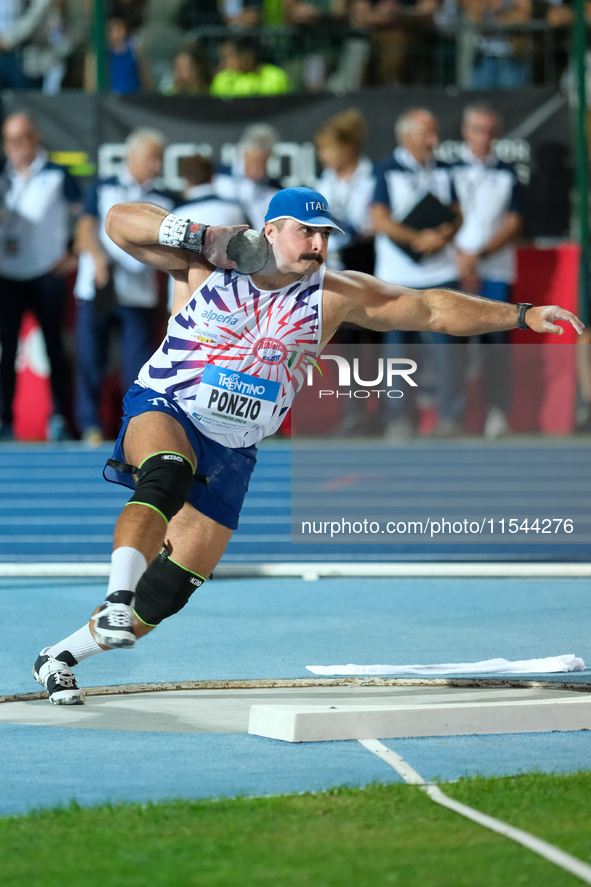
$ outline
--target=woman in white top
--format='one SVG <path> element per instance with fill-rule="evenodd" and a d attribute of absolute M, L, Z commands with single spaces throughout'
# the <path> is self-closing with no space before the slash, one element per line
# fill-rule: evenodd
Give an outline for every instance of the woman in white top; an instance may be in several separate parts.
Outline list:
<path fill-rule="evenodd" d="M 375 188 L 372 162 L 361 154 L 367 128 L 365 119 L 358 109 L 351 108 L 330 118 L 315 135 L 317 155 L 324 168 L 316 186 L 326 198 L 332 214 L 345 233 L 333 232 L 329 241 L 327 267 L 339 270 L 347 269 L 372 274 L 375 262 L 373 232 L 371 225 L 371 205 Z M 354 436 L 358 434 L 376 433 L 375 422 L 377 416 L 366 415 L 365 400 L 358 399 L 344 399 L 342 403 L 344 414 L 337 433 L 343 436 Z M 372 350 L 364 346 L 379 344 L 383 334 L 368 330 L 348 328 L 337 331 L 336 337 L 341 345 L 362 345 L 359 357 L 363 367 Z"/>
<path fill-rule="evenodd" d="M 329 119 L 315 136 L 317 155 L 324 169 L 316 185 L 326 197 L 332 213 L 346 233 L 331 237 L 327 266 L 340 270 L 345 267 L 342 254 L 344 247 L 359 246 L 357 258 L 348 250 L 347 267 L 369 273 L 373 272 L 372 251 L 372 235 L 370 210 L 375 184 L 372 162 L 361 154 L 367 125 L 362 114 L 355 107 Z M 370 262 L 372 267 L 357 267 L 358 263 L 355 259 L 363 257 L 365 263 Z"/>

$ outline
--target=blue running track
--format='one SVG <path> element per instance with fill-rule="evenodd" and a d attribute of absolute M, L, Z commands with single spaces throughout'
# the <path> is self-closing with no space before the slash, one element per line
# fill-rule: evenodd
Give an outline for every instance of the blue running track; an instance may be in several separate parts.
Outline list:
<path fill-rule="evenodd" d="M 292 579 L 220 580 L 206 585 L 183 612 L 160 627 L 130 651 L 115 651 L 89 659 L 76 670 L 81 686 L 182 680 L 302 677 L 308 664 L 468 661 L 496 656 L 517 659 L 572 652 L 591 663 L 591 639 L 587 580 L 445 579 L 328 579 L 311 582 Z M 247 735 L 170 733 L 69 729 L 63 725 L 63 709 L 50 707 L 55 726 L 0 723 L 0 815 L 76 800 L 85 805 L 107 801 L 271 794 L 322 789 L 341 784 L 362 785 L 375 779 L 387 783 L 399 780 L 395 772 L 355 741 L 293 745 Z M 534 770 L 568 772 L 591 767 L 591 732 L 445 737 L 386 741 L 426 778 L 455 779 L 464 774 L 512 774 Z M 39 649 L 79 627 L 105 592 L 105 582 L 6 580 L 0 582 L 5 642 L 0 648 L 1 694 L 37 690 L 29 671 Z M 591 670 L 576 674 L 554 676 L 558 679 L 591 682 Z"/>
<path fill-rule="evenodd" d="M 78 444 L 44 445 L 1 445 L 0 450 L 0 562 L 91 562 L 109 560 L 113 528 L 120 509 L 130 497 L 127 489 L 105 482 L 101 471 L 112 450 L 109 445 L 90 450 Z M 506 560 L 591 560 L 591 545 L 554 545 L 549 537 L 548 545 L 449 545 L 291 544 L 291 451 L 288 443 L 271 443 L 260 446 L 258 461 L 245 502 L 239 526 L 222 560 L 227 564 L 311 561 L 388 562 L 394 561 L 489 560 L 496 557 Z M 584 482 L 582 465 L 590 464 L 588 446 L 539 448 L 545 457 L 533 464 L 525 458 L 524 469 L 530 486 L 547 486 L 552 464 L 561 463 L 561 483 L 555 484 L 556 497 L 575 496 L 579 510 L 588 508 L 591 485 Z M 358 465 L 370 469 L 392 455 L 392 449 L 384 446 L 358 448 L 349 446 L 341 449 L 332 460 L 326 446 L 310 450 L 311 503 L 322 497 L 321 478 L 346 475 Z M 400 450 L 412 472 L 413 456 L 420 470 L 419 452 L 410 447 Z M 361 492 L 347 488 L 334 494 L 336 505 Z M 515 455 L 507 450 L 507 460 L 512 461 Z M 523 461 L 525 455 L 522 447 L 518 457 Z"/>
<path fill-rule="evenodd" d="M 468 661 L 501 656 L 512 660 L 572 652 L 591 664 L 589 584 L 585 579 L 332 579 L 309 582 L 293 579 L 217 579 L 207 583 L 180 615 L 166 622 L 131 651 L 114 651 L 82 663 L 77 674 L 82 686 L 181 680 L 307 677 L 306 664 Z M 55 726 L 0 723 L 0 816 L 76 800 L 85 805 L 107 801 L 269 794 L 399 780 L 393 770 L 354 741 L 294 746 L 246 735 L 135 732 L 71 729 L 60 725 L 61 708 L 55 708 Z M 50 446 L 0 445 L 0 562 L 95 562 L 109 559 L 112 528 L 129 492 L 104 482 L 101 470 L 111 448 L 92 450 L 71 444 Z M 240 524 L 224 558 L 227 563 L 357 560 L 361 561 L 490 559 L 491 549 L 430 547 L 292 545 L 290 541 L 290 446 L 272 443 L 263 446 Z M 30 671 L 38 650 L 77 629 L 104 595 L 105 581 L 4 579 L 0 581 L 3 643 L 0 647 L 0 695 L 36 691 Z M 535 769 L 564 772 L 591 767 L 591 732 L 454 737 L 386 741 L 426 778 L 454 779 L 465 773 L 510 774 Z M 504 559 L 557 559 L 561 554 L 554 548 L 519 546 L 496 552 Z M 561 558 L 590 560 L 590 552 L 572 547 Z M 591 683 L 590 669 L 580 674 L 555 677 Z M 352 459 L 371 459 L 367 451 L 348 449 Z M 348 471 L 341 459 L 334 472 Z"/>

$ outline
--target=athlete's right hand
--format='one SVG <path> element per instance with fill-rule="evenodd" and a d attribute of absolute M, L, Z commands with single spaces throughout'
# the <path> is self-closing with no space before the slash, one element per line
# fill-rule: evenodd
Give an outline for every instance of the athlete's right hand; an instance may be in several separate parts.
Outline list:
<path fill-rule="evenodd" d="M 210 226 L 206 232 L 205 243 L 202 254 L 208 261 L 216 267 L 221 267 L 230 270 L 236 268 L 236 263 L 227 258 L 226 252 L 229 241 L 236 233 L 248 229 L 249 225 L 236 225 L 234 226 Z"/>

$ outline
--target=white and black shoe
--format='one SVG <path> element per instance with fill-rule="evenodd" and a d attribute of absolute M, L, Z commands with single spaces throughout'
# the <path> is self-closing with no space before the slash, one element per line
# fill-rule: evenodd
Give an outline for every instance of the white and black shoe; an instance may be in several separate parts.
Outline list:
<path fill-rule="evenodd" d="M 91 618 L 91 631 L 98 644 L 112 648 L 130 648 L 134 646 L 136 639 L 133 629 L 133 607 L 135 600 L 134 592 L 122 590 L 109 594 L 100 608 Z"/>
<path fill-rule="evenodd" d="M 78 663 L 68 651 L 59 654 L 61 658 L 53 658 L 46 653 L 51 648 L 47 647 L 40 652 L 33 668 L 33 676 L 37 682 L 43 686 L 48 694 L 49 701 L 58 705 L 84 704 L 84 693 L 77 685 L 75 676 L 70 667 Z"/>

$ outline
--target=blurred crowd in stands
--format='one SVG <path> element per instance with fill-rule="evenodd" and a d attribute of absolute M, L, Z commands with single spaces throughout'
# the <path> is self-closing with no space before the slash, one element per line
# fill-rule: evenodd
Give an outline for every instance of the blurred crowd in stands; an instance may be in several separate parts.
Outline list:
<path fill-rule="evenodd" d="M 105 378 L 116 366 L 122 392 L 129 387 L 163 335 L 167 316 L 166 277 L 127 255 L 104 232 L 107 213 L 117 202 L 152 202 L 187 219 L 213 225 L 246 223 L 260 231 L 269 201 L 282 185 L 267 174 L 268 163 L 281 135 L 267 123 L 252 124 L 243 131 L 232 167 L 221 167 L 199 154 L 178 161 L 184 193 L 164 191 L 158 184 L 166 138 L 158 129 L 138 129 L 128 135 L 125 160 L 116 175 L 92 181 L 83 194 L 67 169 L 49 161 L 38 126 L 28 113 L 14 112 L 3 122 L 4 165 L 0 174 L 0 389 L 1 409 L 0 439 L 12 440 L 14 433 L 15 360 L 23 312 L 31 310 L 39 322 L 49 359 L 53 407 L 46 431 L 49 440 L 65 440 L 75 436 L 95 445 L 114 433 L 104 418 Z M 439 123 L 427 108 L 410 108 L 395 121 L 391 154 L 374 166 L 363 152 L 367 123 L 355 107 L 326 120 L 315 136 L 319 175 L 316 183 L 345 233 L 331 236 L 328 267 L 373 273 L 381 280 L 415 288 L 450 287 L 508 302 L 515 277 L 515 244 L 522 226 L 522 188 L 514 167 L 498 158 L 494 146 L 503 126 L 499 113 L 487 104 L 473 103 L 463 111 L 461 159 L 451 165 L 435 158 Z M 428 348 L 427 379 L 421 379 L 420 396 L 429 390 L 437 437 L 455 437 L 463 432 L 469 342 L 438 333 L 392 332 L 384 335 L 354 328 L 338 331 L 337 344 L 374 345 L 388 355 L 411 359 L 417 345 Z M 507 333 L 497 333 L 471 340 L 496 346 L 480 351 L 485 411 L 484 434 L 492 439 L 507 433 L 511 394 Z M 371 419 L 377 432 L 392 440 L 404 440 L 417 434 L 418 404 L 410 397 L 386 402 Z M 367 402 L 353 394 L 345 406 L 339 433 L 347 435 L 368 432 Z M 591 366 L 587 356 L 580 365 L 585 427 L 591 428 Z M 68 298 L 76 304 L 71 348 L 63 348 L 64 319 Z"/>
<path fill-rule="evenodd" d="M 109 90 L 117 95 L 152 89 L 167 94 L 235 96 L 277 94 L 301 90 L 345 92 L 366 86 L 447 85 L 476 88 L 516 87 L 530 83 L 557 83 L 567 69 L 570 27 L 573 16 L 572 0 L 106 0 L 105 32 Z M 66 88 L 96 89 L 96 40 L 92 36 L 93 0 L 0 0 L 0 89 L 43 89 L 48 95 Z"/>

